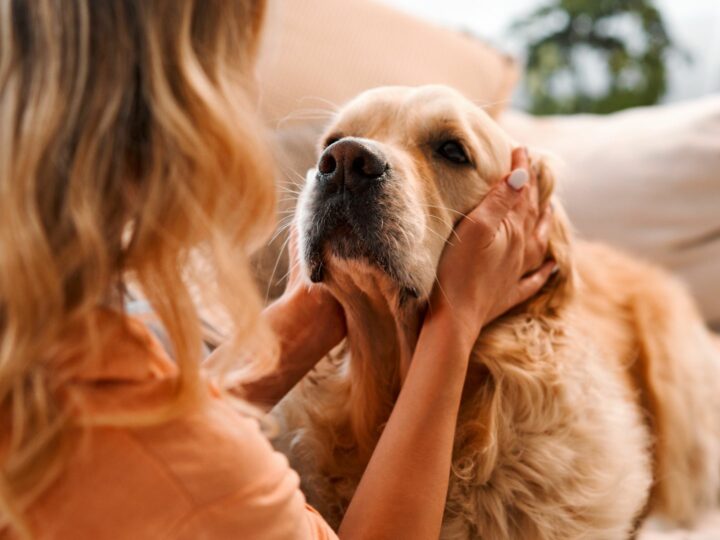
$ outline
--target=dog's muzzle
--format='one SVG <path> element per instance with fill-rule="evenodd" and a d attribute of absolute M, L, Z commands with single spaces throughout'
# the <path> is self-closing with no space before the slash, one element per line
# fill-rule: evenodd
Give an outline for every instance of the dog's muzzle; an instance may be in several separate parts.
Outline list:
<path fill-rule="evenodd" d="M 335 256 L 346 259 L 365 258 L 386 269 L 387 254 L 383 239 L 387 216 L 382 215 L 387 201 L 385 191 L 391 175 L 388 161 L 382 151 L 370 141 L 350 137 L 346 137 L 335 142 L 327 147 L 320 157 L 309 203 L 309 212 L 311 219 L 307 232 L 305 255 L 312 281 L 322 281 L 324 272 L 324 258 L 327 249 Z"/>

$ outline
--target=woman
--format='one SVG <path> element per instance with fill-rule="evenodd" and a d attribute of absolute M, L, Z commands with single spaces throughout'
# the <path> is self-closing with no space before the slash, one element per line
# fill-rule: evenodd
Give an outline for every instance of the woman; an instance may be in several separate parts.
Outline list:
<path fill-rule="evenodd" d="M 263 0 L 14 0 L 0 3 L 0 433 L 0 538 L 335 538 L 335 534 L 304 501 L 296 476 L 268 443 L 251 415 L 240 413 L 229 390 L 255 403 L 274 404 L 345 334 L 342 311 L 325 290 L 295 278 L 282 298 L 263 312 L 246 260 L 273 227 L 274 198 L 270 155 L 261 138 L 249 81 L 265 9 Z M 550 275 L 552 263 L 543 264 L 548 219 L 535 208 L 532 189 L 520 188 L 528 173 L 522 170 L 503 183 L 457 228 L 458 239 L 442 258 L 438 276 L 443 291 L 436 292 L 401 393 L 339 532 L 341 538 L 437 538 L 447 486 L 454 427 L 470 349 L 484 323 L 533 295 Z M 200 372 L 201 326 L 187 286 L 198 250 L 212 266 L 218 294 L 235 326 L 235 339 L 223 349 L 230 352 L 251 341 L 265 345 L 251 360 L 233 361 L 243 380 L 221 390 Z M 123 284 L 131 278 L 141 286 L 171 339 L 173 361 L 139 322 L 122 313 Z M 468 265 L 486 269 L 481 277 L 461 272 Z M 515 152 L 515 165 L 527 169 L 524 152 Z"/>

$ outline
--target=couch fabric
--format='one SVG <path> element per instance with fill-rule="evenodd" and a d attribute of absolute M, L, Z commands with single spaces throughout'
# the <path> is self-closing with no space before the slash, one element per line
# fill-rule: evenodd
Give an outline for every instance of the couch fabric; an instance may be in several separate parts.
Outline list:
<path fill-rule="evenodd" d="M 509 99 L 518 77 L 516 62 L 476 39 L 431 24 L 370 0 L 270 0 L 265 36 L 258 67 L 263 112 L 273 127 L 292 118 L 312 116 L 335 108 L 364 90 L 383 85 L 416 85 L 439 83 L 453 86 L 470 98 L 486 106 L 493 116 L 502 110 Z"/>

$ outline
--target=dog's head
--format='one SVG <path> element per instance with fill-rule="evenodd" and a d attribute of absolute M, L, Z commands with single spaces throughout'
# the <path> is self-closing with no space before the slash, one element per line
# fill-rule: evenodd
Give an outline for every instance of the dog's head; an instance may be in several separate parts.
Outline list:
<path fill-rule="evenodd" d="M 300 244 L 301 262 L 312 282 L 333 281 L 333 273 L 363 270 L 382 274 L 396 289 L 401 303 L 410 298 L 425 300 L 431 291 L 439 258 L 456 222 L 480 202 L 492 186 L 511 170 L 511 150 L 517 145 L 482 109 L 446 86 L 426 86 L 417 88 L 399 87 L 378 88 L 361 94 L 339 112 L 322 140 L 316 175 L 309 177 L 298 202 L 297 223 Z M 567 284 L 570 273 L 567 228 L 561 210 L 556 205 L 550 252 L 561 268 L 546 288 L 544 306 Z M 553 175 L 544 160 L 531 155 L 531 162 L 538 175 L 541 202 L 547 201 L 553 190 Z"/>

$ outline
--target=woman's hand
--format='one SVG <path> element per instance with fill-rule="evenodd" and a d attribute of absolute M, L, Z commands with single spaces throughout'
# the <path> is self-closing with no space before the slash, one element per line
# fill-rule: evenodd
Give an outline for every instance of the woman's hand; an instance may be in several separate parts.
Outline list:
<path fill-rule="evenodd" d="M 529 177 L 527 157 L 522 149 L 513 153 L 513 179 L 525 177 L 530 183 L 518 191 L 510 186 L 507 178 L 492 190 L 483 203 L 458 225 L 456 242 L 445 250 L 438 271 L 439 286 L 431 295 L 430 310 L 424 321 L 413 357 L 396 403 L 345 515 L 339 530 L 340 538 L 396 538 L 431 539 L 439 536 L 447 492 L 457 418 L 471 350 L 483 324 L 536 293 L 551 273 L 554 263 L 545 263 L 550 214 L 538 210 L 536 179 Z"/>
<path fill-rule="evenodd" d="M 431 296 L 431 313 L 449 311 L 467 331 L 467 338 L 475 341 L 483 325 L 536 294 L 543 286 L 554 269 L 554 261 L 546 261 L 551 215 L 550 207 L 539 209 L 537 183 L 524 149 L 515 149 L 512 155 L 512 173 L 492 189 L 483 202 L 457 225 L 455 242 L 445 249 L 438 268 L 438 283 Z"/>
<path fill-rule="evenodd" d="M 263 311 L 263 317 L 270 326 L 277 337 L 280 347 L 280 357 L 276 370 L 265 378 L 243 385 L 243 392 L 246 398 L 255 404 L 271 408 L 291 390 L 303 376 L 313 368 L 317 362 L 345 337 L 346 329 L 344 313 L 339 303 L 324 286 L 309 283 L 302 276 L 299 270 L 296 235 L 294 230 L 289 240 L 290 270 L 287 286 L 284 294 Z"/>
<path fill-rule="evenodd" d="M 347 333 L 344 313 L 340 304 L 324 285 L 311 283 L 301 274 L 297 244 L 297 233 L 293 227 L 288 243 L 289 259 L 290 268 L 285 293 L 275 302 L 283 305 L 286 316 L 303 321 L 304 324 L 309 324 L 316 330 L 315 335 L 318 340 L 329 343 L 329 346 L 320 347 L 330 349 L 344 338 Z"/>

